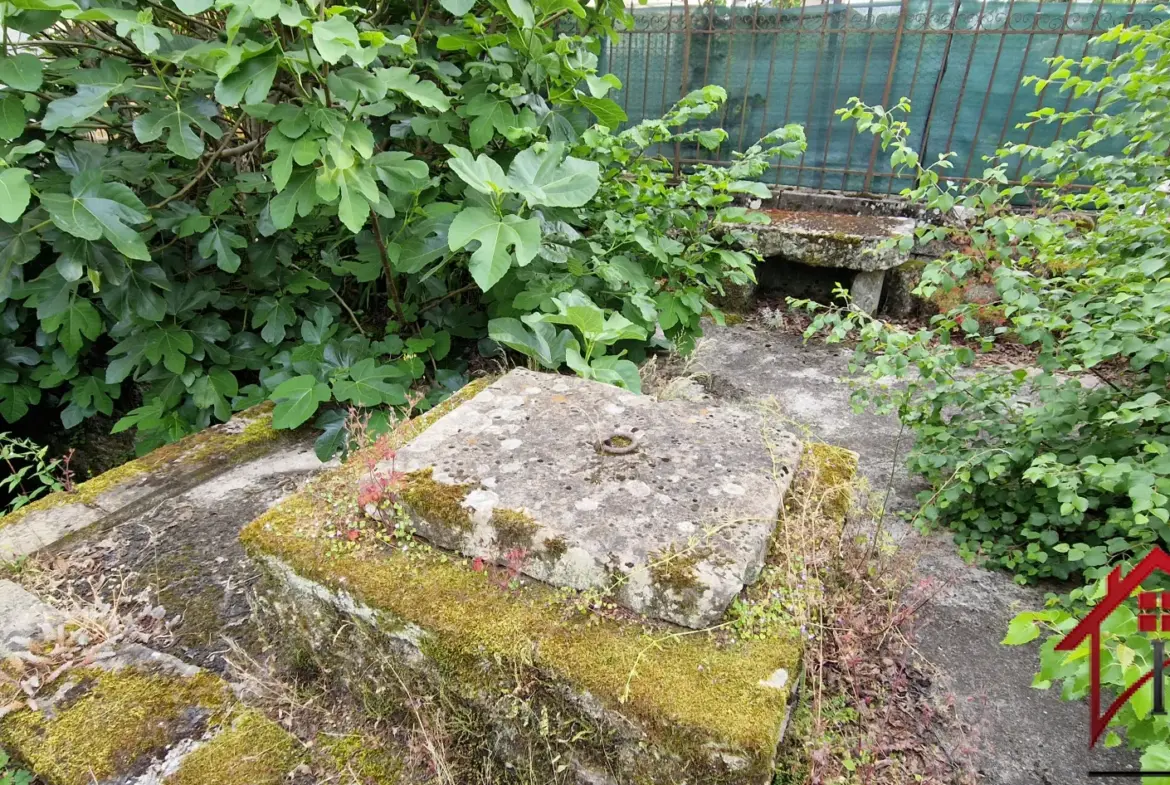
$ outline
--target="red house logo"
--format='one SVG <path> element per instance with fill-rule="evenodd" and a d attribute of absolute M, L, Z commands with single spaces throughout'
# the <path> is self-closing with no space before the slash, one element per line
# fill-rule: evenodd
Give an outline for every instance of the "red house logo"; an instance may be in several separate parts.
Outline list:
<path fill-rule="evenodd" d="M 1101 625 L 1109 615 L 1138 589 L 1144 580 L 1157 571 L 1170 575 L 1170 556 L 1159 547 L 1155 547 L 1123 577 L 1120 565 L 1108 576 L 1106 595 L 1080 623 L 1066 635 L 1055 648 L 1059 651 L 1073 651 L 1087 638 L 1091 638 L 1090 691 L 1090 747 L 1094 746 L 1118 710 L 1147 682 L 1153 679 L 1153 714 L 1165 714 L 1163 675 L 1167 663 L 1164 648 L 1165 641 L 1158 639 L 1152 640 L 1154 664 L 1151 670 L 1126 688 L 1102 714 L 1101 709 Z M 1159 631 L 1170 632 L 1170 592 L 1141 592 L 1139 596 L 1139 630 L 1146 633 Z"/>

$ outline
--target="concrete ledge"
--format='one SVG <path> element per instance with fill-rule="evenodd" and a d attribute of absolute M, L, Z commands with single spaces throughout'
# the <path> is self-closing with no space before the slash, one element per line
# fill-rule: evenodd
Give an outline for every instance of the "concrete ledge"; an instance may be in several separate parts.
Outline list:
<path fill-rule="evenodd" d="M 162 498 L 180 493 L 242 462 L 270 452 L 281 442 L 282 434 L 271 429 L 270 406 L 260 405 L 237 415 L 228 422 L 191 435 L 78 485 L 73 493 L 57 492 L 41 498 L 6 516 L 0 516 L 0 559 L 10 560 L 29 555 L 95 524 L 115 522 L 142 512 Z"/>
<path fill-rule="evenodd" d="M 758 237 L 755 249 L 764 257 L 780 256 L 792 261 L 813 266 L 842 268 L 863 271 L 885 270 L 903 263 L 908 257 L 908 252 L 885 246 L 886 241 L 912 235 L 916 222 L 909 218 L 870 215 L 862 216 L 845 214 L 767 210 L 763 212 L 771 219 L 771 223 L 756 228 Z"/>

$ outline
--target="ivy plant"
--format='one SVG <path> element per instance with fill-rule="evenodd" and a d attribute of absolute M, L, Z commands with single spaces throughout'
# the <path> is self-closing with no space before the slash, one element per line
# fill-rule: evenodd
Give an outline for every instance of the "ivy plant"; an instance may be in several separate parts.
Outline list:
<path fill-rule="evenodd" d="M 87 0 L 2 0 L 0 9 L 0 417 L 10 423 L 55 409 L 67 428 L 97 414 L 118 416 L 116 430 L 136 429 L 141 450 L 172 440 L 264 399 L 273 400 L 275 427 L 319 426 L 322 457 L 343 446 L 341 408 L 426 409 L 464 382 L 472 352 L 501 345 L 530 354 L 545 366 L 637 388 L 634 364 L 661 334 L 685 351 L 724 284 L 750 278 L 750 258 L 736 247 L 747 213 L 731 204 L 737 194 L 762 194 L 758 178 L 772 154 L 793 155 L 803 147 L 800 129 L 788 128 L 730 168 L 677 173 L 651 152 L 655 145 L 689 140 L 710 148 L 726 138 L 720 130 L 685 130 L 687 122 L 708 118 L 727 97 L 718 87 L 687 95 L 665 118 L 618 132 L 627 119 L 613 96 L 621 80 L 597 70 L 601 40 L 629 20 L 619 0 L 583 5 L 574 0 L 363 0 L 338 7 L 314 0 Z"/>

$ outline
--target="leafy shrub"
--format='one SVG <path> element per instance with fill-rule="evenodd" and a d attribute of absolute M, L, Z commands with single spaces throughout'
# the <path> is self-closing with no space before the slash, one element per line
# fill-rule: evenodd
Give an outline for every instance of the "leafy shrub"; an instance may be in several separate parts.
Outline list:
<path fill-rule="evenodd" d="M 1044 147 L 1018 143 L 1000 151 L 979 180 L 961 188 L 944 179 L 950 154 L 924 166 L 907 142 L 906 100 L 890 111 L 854 101 L 839 114 L 878 135 L 897 166 L 917 180 L 907 195 L 920 205 L 969 219 L 964 226 L 924 226 L 904 244 L 950 239 L 958 249 L 926 267 L 917 293 L 924 297 L 959 286 L 969 275 L 990 272 L 1005 323 L 987 330 L 974 315 L 987 304 L 964 304 L 934 318 L 929 329 L 911 333 L 851 311 L 820 312 L 809 334 L 828 329 L 831 341 L 853 334 L 859 339 L 857 363 L 875 383 L 858 392 L 858 401 L 896 409 L 916 440 L 908 464 L 933 487 L 921 497 L 924 520 L 951 528 L 964 554 L 1015 571 L 1020 580 L 1098 573 L 1109 561 L 1142 554 L 1154 543 L 1170 543 L 1170 407 L 1166 395 L 1170 356 L 1170 256 L 1170 199 L 1166 187 L 1170 118 L 1162 102 L 1170 77 L 1169 22 L 1148 30 L 1115 28 L 1098 39 L 1124 45 L 1117 58 L 1053 59 L 1049 78 L 1025 80 L 1035 87 L 1100 100 L 1096 109 L 1039 110 L 1030 121 L 1085 129 Z M 976 365 L 977 354 L 1010 339 L 1034 352 L 1033 369 Z M 1008 171 L 1017 156 L 1033 163 L 1027 183 L 1039 205 L 1027 213 L 1010 208 L 1026 187 L 1008 185 Z"/>
<path fill-rule="evenodd" d="M 0 749 L 0 785 L 33 785 L 34 781 L 33 775 L 27 771 L 14 766 L 11 762 L 8 754 L 4 751 Z"/>
<path fill-rule="evenodd" d="M 140 450 L 177 438 L 265 398 L 276 401 L 274 424 L 286 428 L 312 421 L 325 430 L 318 446 L 323 457 L 344 445 L 342 406 L 427 408 L 465 380 L 467 351 L 489 332 L 551 369 L 567 365 L 584 375 L 636 388 L 632 364 L 651 345 L 658 328 L 685 350 L 724 280 L 743 281 L 752 275 L 732 225 L 750 220 L 730 200 L 762 187 L 745 179 L 762 171 L 770 154 L 794 155 L 804 148 L 799 128 L 783 129 L 727 172 L 701 168 L 673 190 L 652 146 L 686 140 L 712 149 L 726 138 L 722 130 L 682 130 L 687 122 L 709 117 L 727 97 L 720 88 L 705 88 L 685 98 L 664 118 L 613 134 L 626 117 L 609 95 L 621 82 L 597 71 L 599 39 L 626 17 L 618 0 L 584 6 L 569 0 L 440 0 L 413 8 L 395 0 L 332 6 L 295 0 L 178 0 L 142 5 L 110 0 L 14 0 L 3 22 L 10 30 L 0 68 L 0 254 L 0 417 L 14 423 L 36 406 L 57 407 L 67 428 L 97 413 L 126 412 L 115 429 L 137 428 Z"/>
<path fill-rule="evenodd" d="M 60 472 L 68 472 L 68 467 L 61 459 L 48 457 L 48 448 L 26 439 L 15 437 L 6 432 L 0 432 L 0 464 L 6 471 L 6 475 L 0 481 L 0 490 L 9 498 L 0 505 L 0 510 L 14 511 L 43 495 L 60 490 L 64 487 L 57 477 Z"/>

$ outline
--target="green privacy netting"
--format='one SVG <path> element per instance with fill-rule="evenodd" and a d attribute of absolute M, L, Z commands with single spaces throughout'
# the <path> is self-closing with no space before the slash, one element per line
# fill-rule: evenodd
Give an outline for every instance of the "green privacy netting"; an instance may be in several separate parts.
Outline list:
<path fill-rule="evenodd" d="M 679 161 L 728 160 L 731 151 L 744 149 L 769 130 L 789 122 L 804 125 L 809 143 L 804 159 L 774 169 L 769 178 L 780 184 L 857 192 L 895 193 L 907 183 L 893 177 L 887 159 L 879 152 L 870 172 L 872 137 L 859 135 L 832 113 L 855 95 L 872 104 L 882 103 L 889 81 L 888 104 L 905 95 L 912 100 L 912 143 L 930 159 L 950 149 L 958 154 L 951 175 L 980 176 L 984 160 L 1005 140 L 1044 144 L 1057 136 L 1066 138 L 1078 129 L 1043 124 L 1027 131 L 1015 126 L 1044 105 L 1059 109 L 1095 106 L 1095 98 L 1076 100 L 1052 90 L 1037 97 L 1031 86 L 1019 86 L 1023 75 L 1049 73 L 1045 59 L 1058 53 L 1075 59 L 1091 53 L 1108 59 L 1117 52 L 1115 43 L 1090 43 L 1091 35 L 1123 23 L 1150 26 L 1166 17 L 1151 5 L 924 0 L 823 5 L 784 9 L 690 4 L 689 13 L 675 0 L 670 6 L 634 8 L 635 28 L 606 45 L 602 66 L 622 79 L 624 88 L 615 96 L 633 122 L 661 115 L 683 92 L 707 84 L 721 84 L 730 96 L 723 113 L 708 122 L 708 127 L 724 127 L 731 137 L 718 152 L 681 149 Z M 1013 162 L 1007 173 L 1014 178 L 1024 171 Z"/>

